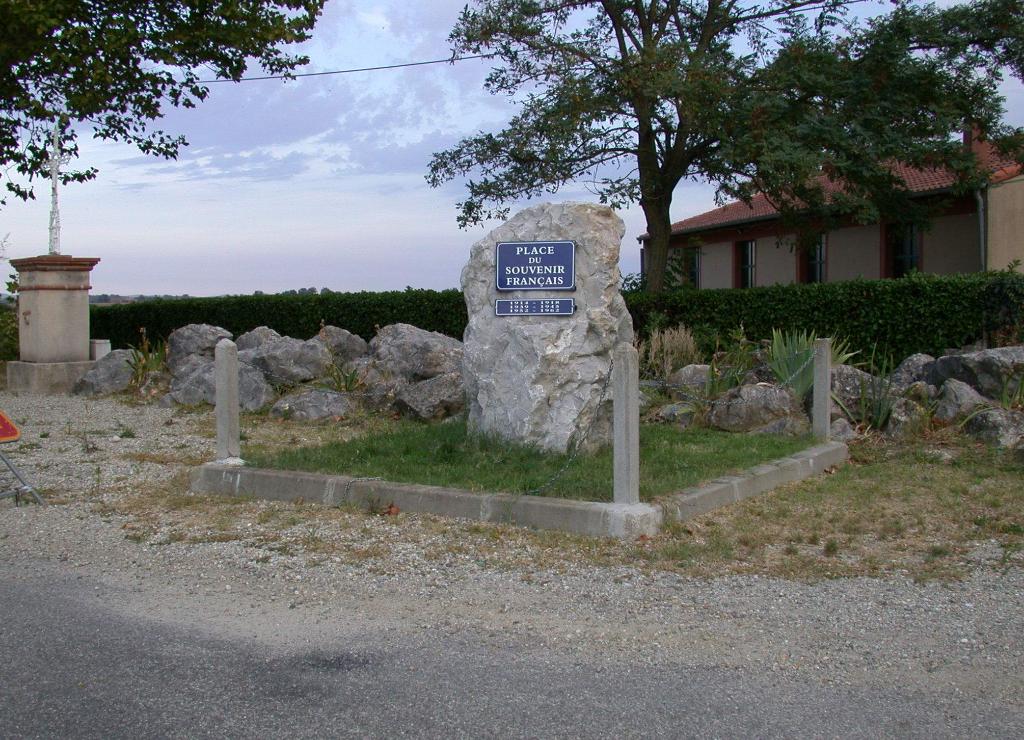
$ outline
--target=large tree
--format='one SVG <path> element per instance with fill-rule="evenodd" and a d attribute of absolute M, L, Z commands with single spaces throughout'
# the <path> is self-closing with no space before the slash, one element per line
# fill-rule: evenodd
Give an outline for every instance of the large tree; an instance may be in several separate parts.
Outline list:
<path fill-rule="evenodd" d="M 32 179 L 45 173 L 53 127 L 62 129 L 62 150 L 75 155 L 78 131 L 89 128 L 99 138 L 132 142 L 143 152 L 173 158 L 185 142 L 183 138 L 151 127 L 166 105 L 192 107 L 207 97 L 208 88 L 199 81 L 210 76 L 239 80 L 252 59 L 270 74 L 284 74 L 309 61 L 304 57 L 284 53 L 282 46 L 306 40 L 326 0 L 0 0 L 0 159 L 6 191 L 23 198 L 32 197 Z M 83 180 L 95 176 L 94 169 L 65 173 L 65 180 Z"/>
<path fill-rule="evenodd" d="M 451 35 L 454 55 L 492 53 L 498 61 L 485 83 L 489 92 L 511 96 L 520 106 L 506 127 L 497 133 L 482 132 L 433 157 L 427 179 L 433 186 L 467 175 L 468 197 L 458 205 L 461 225 L 506 215 L 511 202 L 584 181 L 603 201 L 618 206 L 638 201 L 647 218 L 647 286 L 659 291 L 664 284 L 671 226 L 670 208 L 675 187 L 685 179 L 715 183 L 721 199 L 765 193 L 787 218 L 820 223 L 826 219 L 921 218 L 892 164 L 951 167 L 965 189 L 985 176 L 954 134 L 975 125 L 1008 154 L 1022 156 L 1023 131 L 1005 126 L 997 83 L 1007 71 L 1019 77 L 1024 69 L 1024 0 L 981 0 L 944 9 L 899 0 L 866 20 L 852 14 L 865 4 L 850 0 L 479 0 L 465 9 Z"/>

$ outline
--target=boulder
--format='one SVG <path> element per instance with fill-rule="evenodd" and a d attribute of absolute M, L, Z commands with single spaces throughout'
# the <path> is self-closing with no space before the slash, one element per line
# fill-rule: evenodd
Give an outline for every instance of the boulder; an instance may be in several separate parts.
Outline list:
<path fill-rule="evenodd" d="M 138 389 L 138 393 L 139 397 L 147 401 L 165 395 L 168 391 L 173 378 L 168 372 L 160 371 L 151 371 L 146 374 Z"/>
<path fill-rule="evenodd" d="M 187 377 L 174 377 L 171 382 L 170 391 L 166 397 L 175 403 L 189 406 L 203 403 L 214 404 L 216 399 L 215 386 L 215 366 L 212 361 L 196 367 Z M 273 401 L 276 395 L 273 389 L 260 371 L 250 365 L 239 363 L 239 406 L 244 411 L 257 411 Z"/>
<path fill-rule="evenodd" d="M 410 382 L 425 380 L 441 375 L 461 371 L 463 352 L 462 342 L 437 332 L 431 332 L 406 324 L 399 323 L 382 327 L 369 344 L 370 354 L 379 369 Z"/>
<path fill-rule="evenodd" d="M 343 365 L 342 370 L 347 373 L 355 373 L 357 381 L 353 393 L 359 396 L 367 407 L 384 414 L 398 413 L 395 403 L 399 392 L 407 385 L 408 381 L 382 368 L 369 356 L 364 356 L 348 362 Z"/>
<path fill-rule="evenodd" d="M 334 362 L 339 366 L 366 355 L 369 349 L 368 343 L 361 337 L 338 327 L 329 325 L 321 328 L 313 340 L 318 340 L 324 344 L 331 354 Z"/>
<path fill-rule="evenodd" d="M 1024 412 L 998 408 L 979 412 L 968 419 L 964 426 L 967 433 L 974 437 L 999 447 L 1010 449 L 1024 447 Z"/>
<path fill-rule="evenodd" d="M 693 421 L 695 414 L 692 406 L 688 404 L 678 403 L 661 406 L 654 414 L 655 418 L 660 422 L 680 424 L 684 427 L 689 426 Z"/>
<path fill-rule="evenodd" d="M 829 435 L 830 439 L 841 442 L 847 442 L 857 438 L 857 430 L 844 418 L 838 418 L 831 422 Z"/>
<path fill-rule="evenodd" d="M 686 392 L 696 389 L 701 390 L 707 385 L 710 373 L 710 366 L 706 364 L 691 364 L 683 367 L 672 373 L 667 379 L 668 385 Z"/>
<path fill-rule="evenodd" d="M 255 349 L 267 343 L 281 338 L 281 335 L 273 329 L 265 326 L 260 326 L 239 336 L 235 341 L 236 346 L 239 351 Z"/>
<path fill-rule="evenodd" d="M 889 416 L 885 424 L 884 432 L 885 436 L 894 439 L 905 439 L 921 431 L 926 421 L 926 411 L 921 405 L 909 399 L 899 398 L 893 401 Z"/>
<path fill-rule="evenodd" d="M 851 421 L 859 421 L 859 410 L 862 394 L 879 388 L 884 382 L 857 368 L 848 365 L 840 364 L 832 367 L 831 387 L 833 398 L 832 418 L 837 418 L 848 413 Z M 836 408 L 838 402 L 842 408 Z"/>
<path fill-rule="evenodd" d="M 168 336 L 166 361 L 169 371 L 176 377 L 190 375 L 201 362 L 212 361 L 216 344 L 223 338 L 232 339 L 232 334 L 225 329 L 207 324 L 189 324 L 174 331 Z"/>
<path fill-rule="evenodd" d="M 939 396 L 939 389 L 929 383 L 922 381 L 916 381 L 907 387 L 903 392 L 903 396 L 923 405 L 928 405 Z"/>
<path fill-rule="evenodd" d="M 796 395 L 789 388 L 768 384 L 737 386 L 712 403 L 707 423 L 714 428 L 735 432 L 759 432 L 804 433 L 809 427 L 809 422 Z"/>
<path fill-rule="evenodd" d="M 609 379 L 614 349 L 633 342 L 632 320 L 619 291 L 619 250 L 624 231 L 623 221 L 609 208 L 589 203 L 542 204 L 524 210 L 474 244 L 461 278 L 469 318 L 465 334 L 463 373 L 467 391 L 468 425 L 471 433 L 491 435 L 536 448 L 562 453 L 578 448 L 593 449 L 611 442 L 612 391 Z M 496 292 L 496 243 L 572 240 L 575 244 L 576 291 L 569 293 L 530 291 Z M 570 316 L 496 316 L 494 305 L 497 298 L 531 299 L 552 297 L 574 298 L 578 310 Z"/>
<path fill-rule="evenodd" d="M 437 376 L 429 379 L 405 385 L 396 394 L 395 405 L 404 415 L 423 420 L 432 420 L 441 419 L 461 413 L 465 407 L 465 393 L 461 373 L 455 372 Z"/>
<path fill-rule="evenodd" d="M 342 418 L 349 417 L 358 410 L 358 405 L 349 393 L 310 388 L 282 397 L 271 407 L 270 416 L 301 421 L 311 421 L 337 417 Z"/>
<path fill-rule="evenodd" d="M 189 355 L 182 358 L 176 365 L 175 371 L 171 372 L 172 377 L 185 378 L 192 374 L 197 369 L 213 361 L 213 357 L 199 354 Z"/>
<path fill-rule="evenodd" d="M 397 399 L 400 392 L 409 384 L 401 379 L 394 379 L 372 384 L 360 393 L 364 403 L 370 408 L 382 414 L 397 414 L 401 413 L 397 406 Z"/>
<path fill-rule="evenodd" d="M 359 386 L 369 387 L 383 383 L 388 383 L 400 379 L 381 367 L 371 357 L 365 356 L 347 362 L 342 365 L 342 370 L 347 373 L 354 373 Z"/>
<path fill-rule="evenodd" d="M 130 362 L 134 354 L 132 350 L 119 349 L 112 351 L 97 361 L 93 366 L 74 386 L 73 393 L 79 395 L 91 396 L 108 394 L 125 390 L 130 384 L 133 373 Z"/>
<path fill-rule="evenodd" d="M 744 373 L 741 384 L 746 385 L 751 385 L 759 383 L 779 383 L 775 373 L 762 356 L 763 352 L 757 351 L 754 357 L 754 364 Z"/>
<path fill-rule="evenodd" d="M 786 436 L 800 436 L 808 434 L 810 430 L 810 424 L 806 416 L 787 416 L 770 422 L 762 427 L 752 430 L 751 433 L 766 434 L 772 434 Z"/>
<path fill-rule="evenodd" d="M 916 353 L 903 360 L 887 378 L 895 393 L 901 393 L 914 384 L 921 381 L 927 381 L 930 375 L 930 370 L 935 358 L 930 355 L 922 353 Z"/>
<path fill-rule="evenodd" d="M 289 337 L 280 337 L 279 339 L 267 342 L 255 348 L 239 352 L 240 364 L 252 365 L 264 374 L 268 382 L 278 385 L 293 385 L 321 377 L 326 373 L 331 363 L 331 356 L 324 343 L 316 340 L 303 341 Z"/>
<path fill-rule="evenodd" d="M 934 418 L 943 422 L 950 422 L 957 418 L 968 413 L 981 406 L 985 405 L 989 402 L 973 388 L 965 383 L 954 379 L 948 379 L 943 385 L 938 397 L 938 401 L 934 413 Z"/>
<path fill-rule="evenodd" d="M 935 385 L 942 385 L 947 380 L 952 378 L 968 384 L 984 396 L 995 399 L 1000 397 L 1006 391 L 1014 392 L 1019 384 L 1024 382 L 1024 346 L 1012 346 L 944 356 L 937 359 L 931 367 L 930 382 Z"/>

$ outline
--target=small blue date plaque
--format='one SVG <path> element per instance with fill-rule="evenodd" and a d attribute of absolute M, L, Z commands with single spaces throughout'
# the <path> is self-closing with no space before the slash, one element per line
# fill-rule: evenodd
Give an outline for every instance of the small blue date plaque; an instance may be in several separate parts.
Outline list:
<path fill-rule="evenodd" d="M 499 299 L 495 301 L 495 311 L 497 316 L 542 316 L 546 315 L 559 316 L 571 316 L 577 309 L 573 298 L 565 299 Z"/>

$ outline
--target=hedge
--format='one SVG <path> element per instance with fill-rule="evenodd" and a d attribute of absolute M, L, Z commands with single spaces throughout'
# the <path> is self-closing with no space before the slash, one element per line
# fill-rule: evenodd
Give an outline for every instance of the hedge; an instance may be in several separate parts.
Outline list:
<path fill-rule="evenodd" d="M 335 292 L 312 295 L 263 295 L 153 300 L 108 306 L 92 305 L 90 317 L 92 337 L 111 339 L 114 348 L 123 348 L 139 344 L 139 330 L 144 327 L 151 341 L 166 338 L 173 330 L 191 323 L 206 323 L 222 327 L 237 335 L 262 325 L 271 327 L 283 335 L 306 339 L 315 335 L 323 323 L 344 328 L 369 340 L 375 335 L 376 327 L 401 322 L 460 338 L 468 319 L 461 291 L 453 289 L 438 291 L 409 288 L 404 291 L 343 293 Z"/>
<path fill-rule="evenodd" d="M 742 325 L 748 339 L 769 337 L 773 328 L 811 329 L 820 335 L 843 337 L 865 357 L 873 352 L 897 360 L 919 351 L 934 354 L 975 341 L 984 334 L 1007 326 L 1020 327 L 1024 321 L 1024 275 L 1003 272 L 946 276 L 913 275 L 899 280 L 858 280 L 839 283 L 776 286 L 741 290 L 684 290 L 655 294 L 629 291 L 624 296 L 639 334 L 659 326 L 687 325 L 708 343 Z M 138 343 L 140 327 L 145 327 L 150 339 L 165 338 L 172 330 L 193 322 L 218 325 L 237 335 L 263 324 L 291 337 L 313 337 L 322 322 L 339 326 L 370 340 L 378 326 L 402 322 L 461 338 L 468 318 L 461 292 L 411 289 L 388 292 L 331 293 L 315 295 L 267 295 L 146 301 L 112 306 L 93 306 L 91 317 L 93 337 L 110 338 L 116 348 Z"/>
<path fill-rule="evenodd" d="M 723 336 L 741 324 L 748 339 L 768 338 L 773 328 L 814 330 L 819 336 L 844 337 L 864 358 L 874 353 L 897 361 L 919 351 L 935 355 L 971 343 L 1004 326 L 1020 326 L 1024 304 L 1024 276 L 1010 272 L 946 276 L 914 275 L 896 280 L 856 280 L 847 282 L 803 285 L 783 285 L 752 289 L 686 290 L 660 294 L 636 293 L 626 296 L 635 325 L 649 330 L 652 326 L 683 324 L 695 330 L 698 337 Z"/>

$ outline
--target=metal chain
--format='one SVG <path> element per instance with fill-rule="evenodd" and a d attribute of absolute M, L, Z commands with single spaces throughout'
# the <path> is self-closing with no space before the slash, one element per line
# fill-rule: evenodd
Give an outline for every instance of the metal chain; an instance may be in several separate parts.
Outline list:
<path fill-rule="evenodd" d="M 595 411 L 585 431 L 577 438 L 574 448 L 562 466 L 542 485 L 524 492 L 520 495 L 537 495 L 549 488 L 563 476 L 579 455 L 584 443 L 589 436 L 600 414 L 600 410 L 606 398 L 607 390 L 613 373 L 614 361 L 614 356 L 612 355 L 607 373 L 605 377 Z"/>

